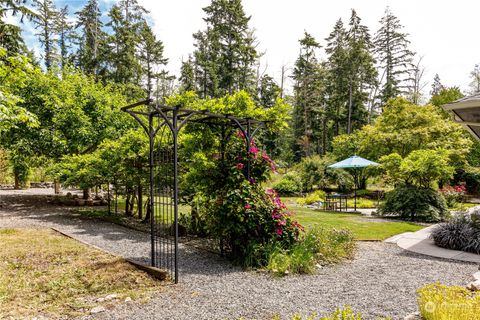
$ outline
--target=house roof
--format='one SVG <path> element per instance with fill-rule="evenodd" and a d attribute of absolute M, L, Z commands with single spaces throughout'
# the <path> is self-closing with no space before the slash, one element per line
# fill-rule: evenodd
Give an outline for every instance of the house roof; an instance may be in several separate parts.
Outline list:
<path fill-rule="evenodd" d="M 476 94 L 474 95 L 468 96 L 448 104 L 441 107 L 452 115 L 453 120 L 459 123 L 468 130 L 470 134 L 480 141 L 480 94 Z"/>

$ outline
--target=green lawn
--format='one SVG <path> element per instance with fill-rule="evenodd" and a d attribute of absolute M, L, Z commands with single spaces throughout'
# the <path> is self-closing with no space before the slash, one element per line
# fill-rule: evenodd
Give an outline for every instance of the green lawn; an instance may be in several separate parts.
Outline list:
<path fill-rule="evenodd" d="M 295 212 L 296 219 L 308 229 L 316 225 L 331 228 L 346 228 L 351 230 L 357 240 L 383 240 L 400 233 L 407 232 L 414 232 L 425 227 L 414 223 L 398 221 L 378 221 L 378 218 L 371 221 L 366 220 L 363 215 L 359 214 L 346 213 L 328 212 L 315 210 L 294 205 L 292 198 L 288 198 L 284 201 L 290 209 Z"/>

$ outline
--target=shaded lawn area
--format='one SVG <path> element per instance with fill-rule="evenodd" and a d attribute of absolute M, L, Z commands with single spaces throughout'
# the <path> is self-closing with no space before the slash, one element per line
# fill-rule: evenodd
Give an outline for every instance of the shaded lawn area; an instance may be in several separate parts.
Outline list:
<path fill-rule="evenodd" d="M 381 221 L 377 218 L 370 221 L 366 217 L 361 214 L 330 212 L 315 210 L 299 206 L 292 205 L 293 200 L 286 198 L 285 202 L 289 208 L 295 213 L 295 218 L 308 229 L 315 226 L 319 226 L 329 228 L 346 228 L 352 231 L 356 240 L 383 240 L 400 233 L 417 231 L 425 227 L 414 223 L 399 221 Z"/>
<path fill-rule="evenodd" d="M 108 308 L 110 304 L 115 304 L 119 301 L 101 302 L 97 301 L 98 298 L 104 298 L 110 294 L 117 294 L 119 299 L 130 297 L 134 299 L 147 299 L 154 291 L 160 289 L 160 282 L 133 267 L 122 259 L 92 248 L 47 229 L 0 229 L 0 304 L 0 318 L 22 319 L 42 315 L 50 318 L 73 317 L 88 313 L 93 307 L 101 305 Z"/>

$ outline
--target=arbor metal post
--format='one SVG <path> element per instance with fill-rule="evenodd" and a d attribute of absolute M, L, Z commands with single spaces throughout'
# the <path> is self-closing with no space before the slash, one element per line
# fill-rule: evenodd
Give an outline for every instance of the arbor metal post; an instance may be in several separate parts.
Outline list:
<path fill-rule="evenodd" d="M 175 239 L 174 252 L 175 283 L 178 283 L 178 138 L 178 130 L 179 132 L 178 123 L 178 113 L 179 107 L 177 106 L 173 111 L 172 127 L 173 127 L 172 131 L 174 148 L 173 156 L 174 172 L 174 230 L 175 228 L 174 235 Z"/>
<path fill-rule="evenodd" d="M 150 217 L 151 239 L 151 265 L 155 268 L 155 242 L 154 235 L 155 231 L 154 224 L 154 213 L 155 215 L 154 208 L 154 139 L 153 118 L 153 114 L 149 114 L 148 119 L 148 124 L 149 146 L 149 158 L 150 192 L 150 197 L 149 201 L 150 209 Z"/>

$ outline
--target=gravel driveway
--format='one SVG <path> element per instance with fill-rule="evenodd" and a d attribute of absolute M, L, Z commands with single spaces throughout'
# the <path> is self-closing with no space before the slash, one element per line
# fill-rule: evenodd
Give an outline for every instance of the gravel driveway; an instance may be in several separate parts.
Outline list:
<path fill-rule="evenodd" d="M 187 245 L 180 245 L 180 255 L 179 259 L 180 281 L 179 285 L 168 285 L 145 304 L 134 302 L 123 303 L 106 312 L 85 318 L 92 319 L 237 319 L 241 317 L 248 319 L 269 319 L 276 314 L 281 315 L 284 319 L 296 313 L 307 315 L 313 312 L 324 315 L 339 307 L 350 305 L 354 310 L 362 312 L 366 319 L 375 319 L 380 316 L 390 316 L 394 319 L 401 319 L 407 314 L 417 310 L 415 290 L 425 284 L 440 281 L 446 284 L 465 285 L 477 269 L 477 265 L 433 258 L 407 252 L 392 244 L 377 242 L 360 242 L 355 259 L 339 265 L 321 268 L 316 275 L 289 276 L 282 278 L 274 278 L 264 273 L 243 271 L 215 255 L 195 249 Z M 149 261 L 149 235 L 105 222 L 81 219 L 70 214 L 66 208 L 38 204 L 39 198 L 22 194 L 13 194 L 9 191 L 0 191 L 0 227 L 54 227 L 72 236 L 120 255 L 141 261 Z"/>

